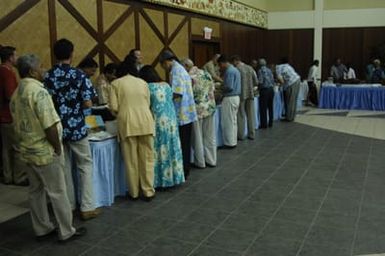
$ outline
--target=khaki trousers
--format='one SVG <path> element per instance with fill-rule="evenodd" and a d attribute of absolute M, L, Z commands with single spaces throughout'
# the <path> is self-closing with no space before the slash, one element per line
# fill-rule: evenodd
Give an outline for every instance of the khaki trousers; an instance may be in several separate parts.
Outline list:
<path fill-rule="evenodd" d="M 205 118 L 201 119 L 193 123 L 192 145 L 194 152 L 194 164 L 202 168 L 206 167 L 206 163 L 210 165 L 215 166 L 217 161 L 217 149 L 216 140 L 215 127 L 214 114 L 213 114 Z"/>
<path fill-rule="evenodd" d="M 237 119 L 238 131 L 238 139 L 243 140 L 245 136 L 245 124 L 247 120 L 247 127 L 248 134 L 246 135 L 250 138 L 254 139 L 255 137 L 255 110 L 254 99 L 247 99 L 240 101 L 240 102 Z"/>
<path fill-rule="evenodd" d="M 240 102 L 239 96 L 231 96 L 229 97 L 224 97 L 222 101 L 221 122 L 222 132 L 223 138 L 223 142 L 225 146 L 236 146 L 237 144 L 237 115 Z"/>
<path fill-rule="evenodd" d="M 141 188 L 141 191 L 145 197 L 151 197 L 155 194 L 154 185 L 154 154 L 153 149 L 154 143 L 152 135 L 145 135 L 143 136 L 137 136 L 127 137 L 121 140 L 120 143 L 125 164 L 126 173 L 129 192 L 132 198 L 138 198 Z"/>
<path fill-rule="evenodd" d="M 73 175 L 78 175 L 79 179 L 77 179 L 78 189 L 80 192 L 80 210 L 83 212 L 88 211 L 92 211 L 95 209 L 94 202 L 93 177 L 92 172 L 93 166 L 89 142 L 87 138 L 82 139 L 82 140 L 74 142 L 64 142 L 65 164 L 65 174 L 67 189 L 68 196 L 72 209 L 76 209 L 76 199 L 74 185 L 74 180 Z M 76 164 L 77 170 L 80 173 L 73 173 L 72 164 L 72 159 L 74 159 Z"/>
<path fill-rule="evenodd" d="M 297 105 L 298 97 L 300 86 L 300 80 L 299 80 L 287 88 L 284 92 L 285 101 L 284 99 L 285 104 L 286 118 L 289 121 L 294 121 L 296 115 L 297 109 Z"/>
<path fill-rule="evenodd" d="M 46 194 L 49 198 L 57 221 L 59 234 L 59 239 L 66 239 L 72 236 L 76 231 L 72 224 L 73 217 L 71 207 L 67 195 L 63 167 L 63 161 L 62 157 L 55 156 L 53 163 L 48 165 L 40 166 L 29 164 L 25 166 L 30 184 L 29 189 L 29 198 L 33 228 L 37 236 L 46 235 L 56 228 L 50 220 L 47 205 Z"/>
<path fill-rule="evenodd" d="M 2 155 L 3 168 L 4 182 L 7 183 L 11 183 L 18 184 L 23 182 L 27 179 L 26 174 L 22 167 L 17 163 L 20 161 L 15 161 L 15 152 L 13 146 L 15 143 L 15 135 L 12 124 L 1 124 L 0 127 L 1 127 Z"/>

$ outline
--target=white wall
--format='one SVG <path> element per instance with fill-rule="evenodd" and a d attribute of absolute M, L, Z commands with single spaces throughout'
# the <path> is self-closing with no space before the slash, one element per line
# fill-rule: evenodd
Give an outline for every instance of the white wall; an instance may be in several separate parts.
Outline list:
<path fill-rule="evenodd" d="M 329 10 L 323 11 L 323 27 L 327 28 L 352 27 L 380 27 L 385 26 L 385 8 L 377 8 L 375 9 L 363 9 L 341 10 Z M 293 12 L 268 12 L 268 29 L 293 29 L 314 28 L 314 17 L 315 11 L 297 11 Z"/>

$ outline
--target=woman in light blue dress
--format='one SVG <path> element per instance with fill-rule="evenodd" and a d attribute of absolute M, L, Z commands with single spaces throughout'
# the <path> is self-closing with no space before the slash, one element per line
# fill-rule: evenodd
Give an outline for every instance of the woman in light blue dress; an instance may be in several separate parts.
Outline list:
<path fill-rule="evenodd" d="M 185 182 L 183 167 L 183 161 L 178 129 L 177 119 L 173 102 L 173 93 L 171 88 L 167 83 L 162 81 L 155 69 L 148 65 L 140 69 L 140 77 L 146 81 L 149 85 L 151 104 L 151 110 L 154 116 L 155 122 L 155 131 L 154 148 L 155 156 L 154 173 L 155 175 L 154 188 L 168 188 Z"/>

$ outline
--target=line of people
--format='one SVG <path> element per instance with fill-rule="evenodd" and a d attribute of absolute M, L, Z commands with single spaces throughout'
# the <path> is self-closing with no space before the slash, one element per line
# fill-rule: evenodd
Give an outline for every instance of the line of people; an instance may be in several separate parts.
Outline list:
<path fill-rule="evenodd" d="M 294 121 L 299 87 L 299 76 L 285 60 L 272 71 L 263 58 L 259 60 L 257 69 L 242 62 L 240 56 L 232 56 L 229 60 L 226 56 L 217 54 L 201 69 L 195 66 L 192 60 L 187 58 L 180 61 L 171 51 L 162 51 L 159 61 L 168 74 L 168 82 L 162 80 L 156 70 L 151 66 L 142 64 L 141 51 L 133 48 L 121 64 L 108 64 L 94 86 L 90 79 L 95 73 L 98 65 L 92 58 L 85 58 L 76 69 L 72 64 L 74 45 L 68 39 L 60 39 L 55 44 L 53 50 L 57 63 L 44 74 L 38 56 L 31 54 L 17 58 L 15 48 L 3 46 L 0 51 L 3 64 L 0 71 L 8 70 L 6 75 L 17 81 L 10 65 L 16 65 L 21 81 L 10 85 L 1 77 L 2 87 L 8 90 L 6 95 L 0 95 L 9 101 L 1 104 L 1 117 L 11 117 L 7 123 L 15 137 L 8 145 L 23 164 L 22 170 L 27 174 L 29 182 L 32 223 L 37 237 L 42 239 L 57 232 L 60 240 L 65 241 L 85 235 L 86 229 L 72 227 L 72 211 L 76 209 L 78 200 L 81 219 L 88 220 L 97 217 L 101 212 L 94 207 L 92 175 L 92 160 L 85 121 L 86 115 L 90 114 L 93 103 L 107 104 L 111 112 L 117 119 L 118 137 L 126 168 L 129 197 L 133 200 L 151 201 L 155 195 L 155 190 L 173 187 L 184 183 L 190 174 L 191 166 L 198 168 L 213 167 L 217 166 L 217 148 L 214 118 L 217 101 L 222 101 L 221 124 L 223 134 L 224 148 L 231 149 L 237 146 L 238 140 L 255 138 L 255 120 L 254 97 L 259 90 L 261 128 L 273 127 L 274 72 L 278 82 L 283 85 L 287 121 Z M 50 198 L 58 225 L 58 231 L 49 219 L 46 196 Z M 191 147 L 194 151 L 193 166 L 191 162 Z M 76 163 L 76 172 L 72 167 L 72 162 Z M 3 157 L 14 158 L 7 153 Z M 248 134 L 244 133 L 247 122 Z M 10 133 L 2 133 L 3 138 Z"/>

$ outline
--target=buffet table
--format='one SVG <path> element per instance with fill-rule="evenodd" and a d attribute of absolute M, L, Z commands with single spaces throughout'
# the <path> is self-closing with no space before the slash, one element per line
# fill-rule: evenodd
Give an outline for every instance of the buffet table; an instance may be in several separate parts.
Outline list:
<path fill-rule="evenodd" d="M 365 110 L 381 111 L 385 111 L 385 87 L 383 87 L 379 84 L 363 84 L 351 85 L 349 84 L 337 85 L 330 83 L 323 83 L 321 88 L 320 95 L 319 107 L 328 109 Z"/>
<path fill-rule="evenodd" d="M 114 202 L 115 196 L 122 196 L 126 195 L 126 181 L 124 164 L 121 155 L 119 145 L 115 137 L 101 141 L 90 141 L 91 153 L 93 161 L 93 175 L 94 197 L 96 207 L 107 206 L 111 206 Z"/>
<path fill-rule="evenodd" d="M 105 139 L 90 140 L 91 153 L 93 161 L 93 176 L 95 207 L 110 206 L 114 203 L 114 198 L 117 196 L 122 196 L 126 195 L 127 187 L 125 173 L 125 169 L 118 142 L 116 136 Z M 276 91 L 274 98 L 274 120 L 280 119 L 283 111 L 282 91 Z M 221 119 L 221 106 L 219 105 L 215 114 L 215 121 L 217 141 L 217 145 L 219 146 L 223 145 L 222 138 L 222 131 L 220 123 Z M 254 102 L 255 106 L 256 122 L 255 127 L 259 128 L 259 98 L 256 96 Z"/>

